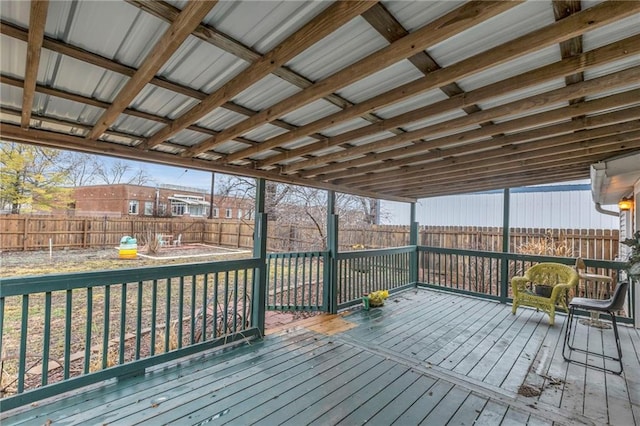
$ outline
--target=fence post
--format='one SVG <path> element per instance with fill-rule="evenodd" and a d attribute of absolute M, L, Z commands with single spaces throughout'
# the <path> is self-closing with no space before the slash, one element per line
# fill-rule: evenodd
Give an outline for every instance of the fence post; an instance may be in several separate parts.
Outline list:
<path fill-rule="evenodd" d="M 253 257 L 260 259 L 260 265 L 255 272 L 253 286 L 252 324 L 257 327 L 261 335 L 264 335 L 265 327 L 266 297 L 266 255 L 267 233 L 267 215 L 265 212 L 265 192 L 266 184 L 264 179 L 257 179 L 256 183 L 255 216 L 254 234 Z"/>
<path fill-rule="evenodd" d="M 335 213 L 335 192 L 330 190 L 327 192 L 327 246 L 328 258 L 324 276 L 323 303 L 325 311 L 333 314 L 337 313 L 338 300 L 337 283 L 337 270 L 338 264 L 337 260 L 338 248 L 338 217 Z"/>
<path fill-rule="evenodd" d="M 510 252 L 510 226 L 509 222 L 510 214 L 510 193 L 509 188 L 504 188 L 503 205 L 503 218 L 502 241 L 502 252 L 506 254 Z M 509 261 L 507 256 L 502 256 L 501 258 L 500 303 L 506 303 L 508 298 L 508 279 Z"/>
<path fill-rule="evenodd" d="M 410 273 L 409 278 L 410 282 L 417 286 L 418 278 L 418 223 L 416 220 L 416 203 L 412 202 L 410 206 L 410 226 L 409 245 L 414 246 L 414 250 L 411 254 L 410 259 Z"/>

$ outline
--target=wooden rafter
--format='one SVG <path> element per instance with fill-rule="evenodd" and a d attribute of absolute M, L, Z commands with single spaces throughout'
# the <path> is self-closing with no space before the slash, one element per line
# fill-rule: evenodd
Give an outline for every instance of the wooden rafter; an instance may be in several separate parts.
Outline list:
<path fill-rule="evenodd" d="M 269 139 L 255 147 L 244 150 L 243 156 L 248 156 L 277 147 L 300 138 L 311 132 L 316 132 L 369 111 L 394 103 L 423 92 L 440 87 L 472 74 L 534 51 L 578 36 L 585 32 L 608 24 L 615 20 L 637 13 L 640 8 L 639 4 L 628 5 L 607 2 L 588 9 L 499 46 L 443 69 L 432 72 L 429 76 L 413 81 L 342 111 L 300 127 L 294 131 Z M 320 142 L 299 148 L 283 155 L 276 158 L 293 158 L 327 147 L 325 140 Z M 270 159 L 266 159 L 259 163 L 263 166 L 275 163 Z M 234 154 L 232 159 L 237 159 L 241 154 Z M 346 142 L 342 139 L 338 144 Z"/>
<path fill-rule="evenodd" d="M 375 1 L 361 0 L 362 1 L 339 2 L 335 3 L 323 12 L 253 64 L 246 70 L 236 76 L 223 86 L 211 94 L 200 103 L 192 108 L 149 139 L 147 148 L 152 148 L 206 115 L 242 91 L 282 66 L 291 59 L 312 45 L 337 29 L 375 4 Z"/>
<path fill-rule="evenodd" d="M 567 118 L 580 116 L 571 122 L 564 122 L 515 133 L 492 139 L 485 139 L 488 135 L 486 129 L 473 130 L 458 134 L 464 142 L 445 149 L 433 149 L 426 153 L 419 155 L 414 155 L 401 152 L 397 153 L 398 159 L 382 161 L 363 167 L 356 167 L 358 160 L 342 163 L 339 171 L 327 173 L 327 168 L 318 169 L 316 173 L 324 180 L 335 182 L 338 178 L 339 182 L 351 184 L 366 180 L 365 175 L 369 173 L 379 173 L 385 170 L 397 168 L 475 151 L 479 151 L 542 138 L 547 138 L 569 133 L 576 130 L 597 128 L 640 118 L 640 106 L 628 108 L 613 112 L 591 116 L 584 116 L 584 112 L 601 110 L 600 105 L 616 105 L 616 99 L 604 98 L 585 103 L 583 109 L 577 109 L 569 107 L 503 123 L 491 125 L 495 130 L 500 129 L 507 131 L 511 127 L 519 126 L 517 122 L 524 122 L 542 124 L 563 116 Z M 625 94 L 612 96 L 618 99 L 629 99 Z M 441 144 L 445 141 L 432 140 L 434 144 Z M 444 137 L 453 143 L 453 137 Z"/>
<path fill-rule="evenodd" d="M 430 116 L 461 108 L 466 104 L 484 101 L 561 77 L 572 73 L 576 70 L 585 70 L 635 54 L 640 53 L 640 34 L 583 54 L 578 57 L 569 58 L 501 81 L 446 100 L 441 101 L 419 109 L 387 119 L 375 126 L 366 126 L 329 138 L 323 148 L 338 145 L 341 140 L 355 139 L 383 131 L 389 126 L 398 126 Z M 283 169 L 284 173 L 310 166 L 314 160 L 310 158 L 309 162 L 305 161 L 293 164 Z M 276 157 L 284 159 L 292 155 L 292 151 L 286 151 Z M 261 162 L 259 166 L 265 164 Z M 483 123 L 482 119 L 479 123 Z"/>
<path fill-rule="evenodd" d="M 409 33 L 381 3 L 365 12 L 362 16 L 378 33 L 392 43 L 409 34 Z M 426 75 L 441 68 L 433 58 L 425 51 L 421 51 L 407 59 L 421 72 Z M 242 150 L 228 155 L 224 158 L 228 162 L 232 162 L 250 156 L 265 149 L 266 148 L 262 145 Z M 465 92 L 454 82 L 441 86 L 440 90 L 449 97 L 461 97 Z M 270 157 L 258 163 L 258 167 L 266 167 L 279 162 L 288 158 L 293 154 L 291 151 L 284 151 L 281 155 Z M 399 126 L 385 126 L 385 130 L 398 134 L 405 133 Z M 477 105 L 467 105 L 462 108 L 466 113 L 476 112 L 480 109 Z M 301 152 L 305 147 L 294 150 L 298 157 L 313 151 Z M 350 146 L 347 142 L 335 143 L 342 145 L 347 150 Z M 331 143 L 323 140 L 321 143 Z M 348 141 L 349 137 L 343 140 Z M 328 137 L 328 141 L 332 139 Z"/>
<path fill-rule="evenodd" d="M 601 146 L 610 146 L 621 141 L 634 140 L 640 138 L 640 120 L 635 120 L 629 122 L 571 134 L 491 149 L 454 156 L 441 158 L 433 161 L 415 166 L 405 167 L 392 173 L 397 178 L 402 178 L 403 183 L 411 179 L 417 180 L 424 179 L 426 172 L 429 177 L 429 182 L 435 181 L 439 176 L 453 177 L 459 174 L 468 175 L 476 173 L 477 169 L 492 168 L 497 171 L 506 164 L 512 163 L 548 155 L 566 156 L 568 152 L 579 151 L 581 147 L 594 149 Z M 358 184 L 359 187 L 371 185 L 393 185 L 388 172 L 365 175 Z M 349 185 L 346 179 L 338 182 L 342 185 Z"/>
<path fill-rule="evenodd" d="M 41 85 L 36 85 L 36 92 L 64 99 L 86 105 L 94 106 L 100 108 L 107 109 L 110 104 L 106 102 L 69 92 Z M 128 115 L 159 123 L 168 124 L 172 121 L 169 118 L 130 108 L 126 108 L 122 113 Z M 8 76 L 0 75 L 0 83 L 7 84 L 16 87 L 22 88 L 24 84 L 23 81 Z M 198 133 L 209 135 L 215 135 L 219 132 L 197 125 L 192 125 L 187 128 Z M 250 145 L 258 143 L 245 138 L 238 138 L 238 141 Z M 131 134 L 131 137 L 139 140 L 143 139 L 139 135 Z"/>
<path fill-rule="evenodd" d="M 412 153 L 418 153 L 426 149 L 438 148 L 427 142 L 422 142 L 421 138 L 429 136 L 434 137 L 440 133 L 447 132 L 494 119 L 502 118 L 536 109 L 546 105 L 550 106 L 577 97 L 600 93 L 612 88 L 627 86 L 630 78 L 637 76 L 640 71 L 640 67 L 633 67 L 622 71 L 584 82 L 543 93 L 464 116 L 448 120 L 396 136 L 388 138 L 350 149 L 324 155 L 302 163 L 283 168 L 283 172 L 287 173 L 290 169 L 299 170 L 301 165 L 310 165 L 322 164 L 332 161 L 342 160 L 352 157 L 382 150 L 387 151 L 377 156 L 376 161 L 388 158 L 392 158 L 395 153 L 390 148 L 416 141 L 415 147 Z"/>
<path fill-rule="evenodd" d="M 96 54 L 68 44 L 61 41 L 52 39 L 45 36 L 44 40 L 43 47 L 53 51 L 73 58 L 102 68 L 128 76 L 134 76 L 136 69 Z M 154 77 L 150 82 L 150 84 L 196 99 L 201 100 L 206 98 L 207 94 L 198 90 L 158 77 Z M 26 41 L 28 36 L 28 31 L 8 22 L 0 21 L 0 33 L 4 34 L 17 39 Z M 232 102 L 226 102 L 222 107 L 226 109 L 242 115 L 249 116 L 256 115 L 255 111 Z M 272 124 L 292 132 L 297 127 L 279 120 L 275 120 Z M 245 138 L 234 139 L 252 146 L 255 142 Z M 326 139 L 321 135 L 317 135 L 316 138 L 322 140 Z M 193 130 L 196 126 L 192 125 L 188 129 Z M 166 120 L 166 125 L 170 122 Z M 218 134 L 216 132 L 208 134 Z"/>
<path fill-rule="evenodd" d="M 561 20 L 573 14 L 578 13 L 581 9 L 581 0 L 552 0 L 553 8 L 556 21 Z M 560 43 L 560 50 L 562 58 L 566 58 L 576 56 L 581 54 L 583 50 L 582 36 L 578 36 Z M 584 76 L 582 72 L 577 72 L 564 78 L 567 85 L 574 84 L 584 80 Z M 572 100 L 572 102 L 579 102 L 585 100 L 581 98 L 579 99 Z"/>
<path fill-rule="evenodd" d="M 25 71 L 25 81 L 23 95 L 21 121 L 21 126 L 26 129 L 29 126 L 34 98 L 40 59 L 40 55 L 43 42 L 47 13 L 49 4 L 47 0 L 32 0 L 30 10 L 28 40 Z"/>
<path fill-rule="evenodd" d="M 65 134 L 36 129 L 25 130 L 15 125 L 2 123 L 0 127 L 4 140 L 33 144 L 96 154 L 107 154 L 112 156 L 143 161 L 151 161 L 159 164 L 176 165 L 200 170 L 213 171 L 235 175 L 263 178 L 277 182 L 308 186 L 340 192 L 348 191 L 350 189 L 323 182 L 299 179 L 294 177 L 280 176 L 261 170 L 248 171 L 245 167 L 229 166 L 211 168 L 211 162 L 206 160 L 178 157 L 173 154 L 152 150 L 145 152 L 133 147 Z M 415 202 L 413 197 L 397 197 L 391 196 L 387 199 L 402 202 Z M 357 191 L 353 194 L 371 198 L 375 198 L 377 194 L 367 191 Z"/>
<path fill-rule="evenodd" d="M 216 4 L 218 0 L 201 0 L 188 3 L 180 15 L 156 43 L 145 59 L 140 67 L 119 92 L 109 107 L 98 120 L 95 126 L 87 135 L 87 139 L 96 139 L 112 124 L 144 87 L 154 78 L 156 74 L 175 52 Z"/>
<path fill-rule="evenodd" d="M 440 191 L 444 192 L 457 186 L 466 187 L 465 192 L 472 192 L 489 189 L 484 185 L 488 181 L 502 181 L 500 188 L 525 186 L 538 180 L 549 178 L 556 182 L 566 180 L 562 176 L 566 173 L 573 173 L 577 164 L 581 171 L 581 175 L 575 178 L 582 178 L 589 173 L 589 165 L 609 156 L 621 154 L 636 150 L 640 147 L 640 141 L 636 140 L 592 149 L 582 147 L 578 153 L 571 153 L 564 158 L 560 158 L 556 155 L 536 158 L 510 165 L 505 164 L 503 169 L 499 168 L 493 171 L 486 170 L 477 172 L 472 175 L 457 175 L 432 180 L 428 179 L 418 180 L 398 181 L 398 185 L 375 185 L 359 187 L 382 193 L 393 193 L 397 195 L 409 193 L 417 193 L 419 197 L 432 193 Z"/>
<path fill-rule="evenodd" d="M 400 60 L 414 55 L 420 51 L 483 21 L 499 14 L 519 4 L 519 2 L 492 2 L 472 1 L 401 39 L 373 54 L 337 72 L 300 92 L 221 132 L 217 137 L 204 141 L 187 151 L 185 155 L 195 156 L 208 150 L 250 130 L 262 124 L 268 123 L 281 116 L 301 106 L 316 100 L 338 89 L 387 67 Z"/>

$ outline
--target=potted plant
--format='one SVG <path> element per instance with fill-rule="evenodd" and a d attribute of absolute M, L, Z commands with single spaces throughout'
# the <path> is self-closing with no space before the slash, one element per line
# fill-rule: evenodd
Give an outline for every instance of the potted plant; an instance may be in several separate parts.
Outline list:
<path fill-rule="evenodd" d="M 634 233 L 632 238 L 625 239 L 622 244 L 629 246 L 631 249 L 631 253 L 627 261 L 627 264 L 625 269 L 629 277 L 635 280 L 640 280 L 640 230 Z"/>

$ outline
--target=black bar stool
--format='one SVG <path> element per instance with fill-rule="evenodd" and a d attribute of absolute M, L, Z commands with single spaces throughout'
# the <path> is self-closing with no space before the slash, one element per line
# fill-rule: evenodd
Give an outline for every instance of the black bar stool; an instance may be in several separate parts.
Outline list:
<path fill-rule="evenodd" d="M 567 320 L 567 326 L 565 334 L 565 339 L 563 347 L 563 357 L 567 361 L 586 366 L 592 368 L 616 374 L 621 374 L 623 370 L 622 361 L 622 353 L 619 336 L 615 312 L 622 309 L 628 289 L 629 284 L 627 281 L 618 283 L 612 297 L 605 300 L 585 298 L 573 298 L 569 305 L 569 312 Z M 575 321 L 575 309 L 581 309 L 606 313 L 610 315 L 613 329 L 618 357 L 605 355 L 605 348 L 603 347 L 602 354 L 597 353 L 573 346 L 575 337 L 575 329 L 577 325 L 577 321 Z M 603 366 L 592 365 L 587 362 L 578 361 L 571 358 L 571 351 L 575 351 L 591 355 L 597 355 L 603 358 Z M 620 366 L 619 371 L 606 368 L 606 359 L 616 361 Z"/>

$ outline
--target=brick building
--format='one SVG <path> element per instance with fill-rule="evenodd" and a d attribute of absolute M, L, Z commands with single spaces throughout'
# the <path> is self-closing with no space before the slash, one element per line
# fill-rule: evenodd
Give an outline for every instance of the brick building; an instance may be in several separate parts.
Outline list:
<path fill-rule="evenodd" d="M 100 215 L 121 217 L 122 216 L 157 216 L 164 217 L 175 216 L 208 217 L 211 206 L 210 199 L 210 194 L 196 188 L 185 187 L 173 185 L 163 185 L 155 187 L 126 184 L 114 184 L 110 185 L 93 185 L 74 188 L 72 210 L 76 216 L 87 216 Z M 246 201 L 232 197 L 225 197 L 217 200 L 214 196 L 213 217 L 230 219 L 235 218 L 251 218 L 253 214 L 251 208 Z"/>

